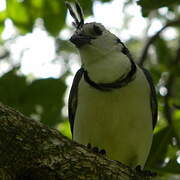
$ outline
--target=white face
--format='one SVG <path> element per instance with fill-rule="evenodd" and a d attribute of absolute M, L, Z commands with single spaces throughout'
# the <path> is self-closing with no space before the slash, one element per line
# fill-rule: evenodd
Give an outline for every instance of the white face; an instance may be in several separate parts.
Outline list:
<path fill-rule="evenodd" d="M 109 56 L 113 53 L 121 53 L 122 50 L 124 46 L 121 44 L 119 39 L 113 34 L 107 30 L 106 30 L 104 26 L 99 23 L 92 22 L 94 23 L 90 23 L 84 24 L 82 28 L 77 30 L 76 33 L 80 33 L 80 34 L 92 37 L 92 38 L 89 43 L 87 43 L 78 48 L 79 51 L 81 56 L 82 62 L 84 64 L 90 64 L 105 58 L 109 55 Z"/>

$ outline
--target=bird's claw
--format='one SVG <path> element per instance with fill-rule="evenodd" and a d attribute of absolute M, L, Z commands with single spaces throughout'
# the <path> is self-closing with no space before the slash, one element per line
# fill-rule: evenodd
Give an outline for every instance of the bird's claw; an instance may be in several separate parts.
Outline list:
<path fill-rule="evenodd" d="M 152 172 L 147 170 L 142 170 L 140 165 L 138 165 L 137 167 L 136 165 L 135 171 L 136 169 L 136 173 L 140 176 L 145 176 L 146 178 L 146 176 L 150 177 L 154 177 L 158 175 L 157 174 L 156 172 Z"/>
<path fill-rule="evenodd" d="M 87 146 L 87 148 L 92 150 L 94 153 L 104 155 L 106 154 L 106 151 L 104 149 L 100 149 L 97 147 L 92 147 L 90 143 L 88 143 Z"/>

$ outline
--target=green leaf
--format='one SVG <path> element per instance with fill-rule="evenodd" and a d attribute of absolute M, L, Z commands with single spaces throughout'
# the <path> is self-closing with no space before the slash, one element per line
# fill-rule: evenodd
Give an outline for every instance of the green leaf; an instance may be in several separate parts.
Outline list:
<path fill-rule="evenodd" d="M 167 44 L 169 43 L 162 38 L 158 38 L 155 42 L 155 44 L 154 42 L 156 52 L 157 58 L 159 62 L 162 67 L 160 68 L 164 68 L 160 71 L 162 72 L 162 70 L 164 71 L 168 69 L 172 62 L 172 54 L 171 50 L 172 51 L 168 46 Z"/>
<path fill-rule="evenodd" d="M 175 146 L 170 145 L 168 149 L 167 157 L 169 158 L 169 161 L 165 164 L 163 168 L 161 168 L 161 171 L 165 173 L 169 173 L 180 174 L 179 167 L 177 160 L 178 156 L 178 150 L 179 150 L 177 146 L 173 145 Z"/>
<path fill-rule="evenodd" d="M 62 27 L 63 27 L 65 19 L 65 15 L 66 9 L 65 5 L 63 1 L 55 0 L 44 0 L 42 12 L 42 17 L 44 21 L 44 25 L 47 30 L 51 35 L 56 36 L 57 36 Z"/>
<path fill-rule="evenodd" d="M 0 23 L 4 22 L 4 21 L 7 17 L 7 13 L 5 9 L 4 11 L 0 11 Z"/>
<path fill-rule="evenodd" d="M 177 161 L 177 156 L 174 156 L 174 157 L 170 159 L 170 160 L 165 167 L 161 169 L 161 172 L 168 173 L 176 174 L 180 174 L 179 165 Z"/>
<path fill-rule="evenodd" d="M 162 7 L 171 7 L 175 5 L 178 5 L 180 3 L 179 0 L 140 0 L 136 3 L 142 7 L 142 10 L 143 16 L 148 16 L 149 13 L 153 10 L 155 10 Z"/>
<path fill-rule="evenodd" d="M 44 0 L 31 0 L 30 2 L 32 7 L 39 9 L 41 9 L 41 8 L 43 5 Z M 28 4 L 28 1 L 27 2 Z"/>
<path fill-rule="evenodd" d="M 31 31 L 32 31 L 34 21 L 33 20 L 29 12 L 30 12 L 29 10 L 23 1 L 21 2 L 20 2 L 17 0 L 8 0 L 6 1 L 7 7 L 7 16 L 12 20 L 15 25 L 19 30 L 21 33 L 25 33 Z"/>
<path fill-rule="evenodd" d="M 44 123 L 52 127 L 62 121 L 61 110 L 64 104 L 63 98 L 66 87 L 65 83 L 63 79 L 57 79 L 51 78 L 35 80 L 30 84 L 29 85 L 26 81 L 26 77 L 24 76 L 20 76 L 16 74 L 17 69 L 14 69 L 9 72 L 3 75 L 0 79 L 0 102 L 1 102 L 10 106 L 11 106 L 20 111 L 26 115 L 35 117 L 39 120 L 40 120 Z"/>
<path fill-rule="evenodd" d="M 153 141 L 150 153 L 148 159 L 146 163 L 146 168 L 149 169 L 157 169 L 161 168 L 167 153 L 168 147 L 168 146 L 171 142 L 172 137 L 173 135 L 173 131 L 171 127 L 168 126 L 162 129 L 154 135 Z"/>
<path fill-rule="evenodd" d="M 179 122 L 180 122 L 180 74 L 179 76 L 177 71 L 177 74 L 176 71 L 174 71 L 175 75 L 174 75 L 176 79 L 176 83 L 174 83 L 173 89 L 174 89 L 176 96 L 172 97 L 172 106 L 177 106 L 177 107 L 174 112 L 176 112 L 176 115 L 175 119 L 179 120 Z M 178 66 L 176 63 L 177 67 L 178 67 Z M 178 70 L 179 72 L 179 67 Z M 179 133 L 180 135 L 180 130 Z M 179 126 L 180 124 L 180 123 L 179 123 Z"/>
<path fill-rule="evenodd" d="M 23 110 L 21 108 L 21 100 L 22 102 L 21 96 L 25 90 L 27 86 L 26 78 L 23 76 L 18 76 L 17 77 L 16 72 L 18 69 L 14 68 L 16 69 L 13 69 L 7 73 L 3 75 L 0 79 L 0 101 L 19 110 Z"/>
<path fill-rule="evenodd" d="M 71 130 L 70 129 L 70 125 L 68 121 L 69 120 L 65 120 L 65 121 L 60 123 L 58 126 L 58 130 L 64 135 L 70 138 L 71 139 L 72 139 Z"/>
<path fill-rule="evenodd" d="M 5 27 L 3 27 L 5 26 L 0 24 L 0 44 L 2 40 L 1 35 L 2 35 L 2 31 L 3 32 Z"/>
<path fill-rule="evenodd" d="M 32 111 L 27 111 L 28 114 L 33 112 L 39 114 L 39 117 L 42 122 L 50 126 L 54 126 L 61 121 L 61 110 L 64 104 L 63 99 L 64 94 L 66 87 L 66 86 L 63 80 L 59 79 L 49 78 L 45 79 L 41 79 L 33 81 L 27 88 L 24 94 L 23 93 L 23 97 L 25 97 L 25 102 L 24 106 L 26 106 L 26 110 L 32 109 L 30 110 Z"/>
<path fill-rule="evenodd" d="M 36 19 L 40 18 L 44 21 L 44 25 L 46 29 L 51 35 L 56 36 L 57 36 L 59 32 L 64 25 L 66 8 L 64 2 L 65 1 L 57 0 L 28 0 L 24 1 L 12 0 L 7 0 L 6 5 L 7 3 L 7 7 L 6 10 L 0 13 L 0 17 L 2 16 L 4 17 L 5 15 L 12 20 L 14 24 L 22 34 L 29 32 L 32 32 L 33 26 L 36 20 Z"/>
<path fill-rule="evenodd" d="M 112 0 L 100 0 L 103 2 L 110 2 Z"/>

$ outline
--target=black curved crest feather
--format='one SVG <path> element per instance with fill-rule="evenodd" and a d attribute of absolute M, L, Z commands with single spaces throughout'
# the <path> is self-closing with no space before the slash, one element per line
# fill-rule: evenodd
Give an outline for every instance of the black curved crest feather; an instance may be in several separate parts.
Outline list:
<path fill-rule="evenodd" d="M 73 24 L 77 29 L 81 28 L 84 24 L 83 12 L 82 9 L 77 1 L 76 0 L 75 5 L 76 11 L 74 11 L 70 3 L 69 2 L 65 2 L 66 5 L 69 11 L 71 16 L 72 16 L 74 20 Z"/>

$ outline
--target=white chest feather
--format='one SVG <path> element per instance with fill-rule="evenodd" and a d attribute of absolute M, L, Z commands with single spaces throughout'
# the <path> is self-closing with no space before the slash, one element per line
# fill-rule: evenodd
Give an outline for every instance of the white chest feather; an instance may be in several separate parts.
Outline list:
<path fill-rule="evenodd" d="M 150 107 L 150 92 L 149 87 L 144 75 L 140 69 L 137 68 L 136 79 L 123 88 L 117 89 L 110 92 L 103 92 L 95 89 L 85 82 L 83 78 L 81 80 L 79 86 L 78 99 L 78 103 L 75 120 L 73 137 L 75 141 L 79 142 L 86 145 L 89 143 L 102 149 L 105 149 L 107 154 L 111 159 L 118 160 L 124 163 L 133 167 L 139 165 L 144 166 L 146 160 L 151 146 L 152 140 L 152 119 Z"/>

